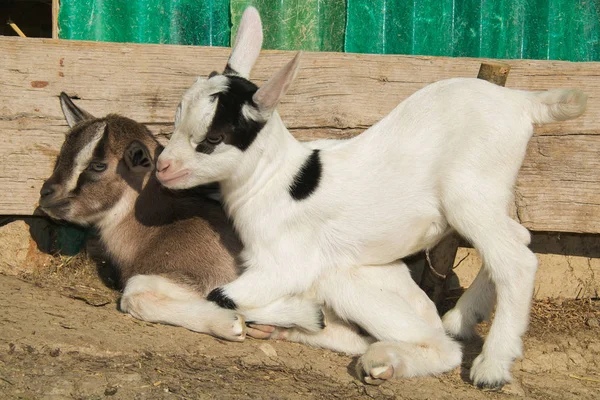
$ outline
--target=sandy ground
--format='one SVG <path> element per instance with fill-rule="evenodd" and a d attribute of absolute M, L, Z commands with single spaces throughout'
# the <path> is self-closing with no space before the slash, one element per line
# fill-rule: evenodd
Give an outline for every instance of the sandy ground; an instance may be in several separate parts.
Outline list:
<path fill-rule="evenodd" d="M 539 302 L 534 307 L 531 328 L 525 340 L 526 358 L 514 365 L 514 382 L 499 392 L 487 392 L 472 387 L 467 380 L 470 363 L 480 349 L 481 341 L 465 344 L 465 359 L 462 367 L 443 376 L 393 381 L 378 387 L 364 385 L 356 379 L 353 370 L 356 360 L 351 357 L 292 343 L 248 339 L 242 343 L 230 343 L 176 327 L 144 323 L 117 311 L 118 292 L 107 288 L 95 273 L 87 272 L 69 258 L 42 272 L 24 277 L 0 276 L 0 399 L 98 399 L 109 397 L 116 399 L 209 399 L 295 399 L 299 398 L 340 399 L 473 399 L 518 397 L 536 399 L 600 399 L 600 305 L 600 301 Z"/>

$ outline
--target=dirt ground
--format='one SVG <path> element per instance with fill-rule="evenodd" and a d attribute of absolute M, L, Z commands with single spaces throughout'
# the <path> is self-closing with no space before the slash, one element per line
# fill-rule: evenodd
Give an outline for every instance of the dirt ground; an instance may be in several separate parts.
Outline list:
<path fill-rule="evenodd" d="M 466 344 L 463 366 L 443 376 L 393 381 L 378 387 L 364 385 L 356 379 L 353 371 L 356 360 L 351 357 L 292 343 L 248 339 L 242 343 L 230 343 L 181 328 L 140 322 L 117 311 L 118 292 L 108 288 L 88 264 L 77 258 L 60 258 L 43 271 L 17 277 L 0 275 L 0 398 L 7 399 L 178 399 L 295 399 L 299 398 L 340 399 L 495 399 L 511 397 L 538 399 L 600 399 L 600 301 L 556 301 L 536 302 L 533 310 L 531 328 L 525 339 L 525 359 L 517 362 L 513 368 L 514 382 L 499 392 L 487 392 L 472 387 L 467 379 L 471 362 L 481 349 L 481 341 Z M 110 283 L 110 278 L 101 267 L 101 276 Z"/>

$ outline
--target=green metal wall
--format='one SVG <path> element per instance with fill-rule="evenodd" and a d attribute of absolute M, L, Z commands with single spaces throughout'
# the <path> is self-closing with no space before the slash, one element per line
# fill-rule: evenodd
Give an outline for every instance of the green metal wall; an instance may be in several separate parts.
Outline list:
<path fill-rule="evenodd" d="M 242 13 L 248 5 L 253 5 L 258 9 L 263 22 L 264 38 L 264 48 L 271 49 L 323 51 L 333 51 L 340 52 L 344 51 L 344 39 L 346 20 L 346 0 L 302 0 L 292 1 L 270 0 L 231 0 L 231 18 L 233 25 L 231 32 L 234 39 Z"/>
<path fill-rule="evenodd" d="M 426 55 L 570 60 L 575 61 L 600 61 L 600 28 L 599 0 L 330 0 L 62 0 L 59 16 L 60 37 L 67 39 L 151 43 L 169 43 L 203 45 L 228 46 L 237 29 L 242 12 L 249 5 L 255 5 L 261 13 L 265 32 L 264 48 L 275 49 Z"/>
<path fill-rule="evenodd" d="M 123 42 L 180 44 L 195 45 L 229 46 L 230 38 L 230 21 L 229 0 L 60 0 L 59 19 L 59 37 L 66 39 Z"/>
<path fill-rule="evenodd" d="M 345 50 L 351 52 L 482 57 L 514 59 L 519 58 L 582 61 L 600 60 L 599 32 L 600 28 L 598 8 L 600 1 L 580 0 L 418 0 L 414 1 L 394 0 L 347 0 L 348 11 Z"/>

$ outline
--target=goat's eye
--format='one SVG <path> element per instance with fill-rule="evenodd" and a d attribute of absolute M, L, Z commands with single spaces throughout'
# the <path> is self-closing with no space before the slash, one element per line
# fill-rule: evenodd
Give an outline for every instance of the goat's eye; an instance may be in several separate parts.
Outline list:
<path fill-rule="evenodd" d="M 224 137 L 220 135 L 217 135 L 213 136 L 207 136 L 206 139 L 207 142 L 213 145 L 217 145 L 222 142 L 223 138 Z"/>
<path fill-rule="evenodd" d="M 88 167 L 88 171 L 89 170 L 96 172 L 102 172 L 106 170 L 107 166 L 105 163 L 95 162 L 91 162 Z"/>

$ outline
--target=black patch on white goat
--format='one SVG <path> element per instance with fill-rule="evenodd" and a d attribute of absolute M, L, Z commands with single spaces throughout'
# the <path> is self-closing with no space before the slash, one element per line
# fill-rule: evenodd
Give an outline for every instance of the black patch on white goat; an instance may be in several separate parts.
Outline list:
<path fill-rule="evenodd" d="M 219 307 L 227 309 L 236 310 L 237 306 L 234 301 L 230 298 L 224 293 L 222 288 L 219 287 L 214 289 L 210 292 L 206 298 L 209 301 L 216 303 Z"/>
<path fill-rule="evenodd" d="M 247 119 L 242 112 L 243 105 L 248 105 L 252 107 L 256 107 L 252 99 L 253 95 L 259 89 L 255 84 L 243 78 L 236 76 L 228 76 L 228 88 L 224 91 L 213 95 L 217 100 L 217 105 L 214 117 L 208 129 L 206 138 L 196 146 L 196 151 L 207 154 L 211 154 L 219 143 L 222 142 L 236 147 L 243 151 L 247 149 L 252 143 L 260 131 L 265 126 L 266 121 L 258 121 Z"/>
<path fill-rule="evenodd" d="M 227 76 L 235 75 L 239 75 L 237 71 L 236 71 L 231 67 L 229 63 L 227 63 L 223 73 L 223 75 L 229 75 Z"/>
<path fill-rule="evenodd" d="M 321 163 L 319 150 L 314 150 L 304 163 L 294 178 L 289 190 L 292 197 L 296 200 L 303 200 L 310 196 L 318 187 L 322 173 L 322 163 Z"/>

